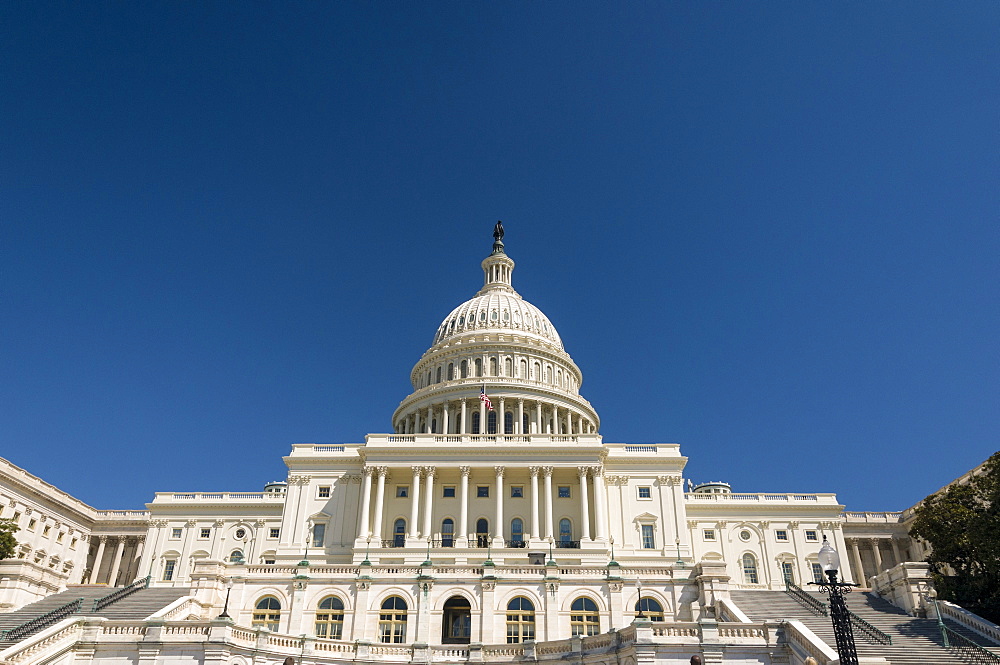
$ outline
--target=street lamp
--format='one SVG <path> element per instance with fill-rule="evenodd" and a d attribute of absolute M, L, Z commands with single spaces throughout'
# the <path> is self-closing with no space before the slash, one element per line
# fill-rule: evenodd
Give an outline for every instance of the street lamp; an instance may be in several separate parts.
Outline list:
<path fill-rule="evenodd" d="M 233 579 L 228 577 L 225 583 L 226 591 L 226 595 L 223 612 L 216 618 L 223 619 L 227 619 L 231 618 L 228 612 L 228 604 L 231 590 L 233 586 Z"/>
<path fill-rule="evenodd" d="M 931 600 L 934 607 L 938 626 L 941 633 L 943 645 L 945 648 L 950 647 L 947 631 L 939 607 L 937 597 L 938 595 L 936 589 L 932 587 L 927 593 L 927 595 Z"/>
<path fill-rule="evenodd" d="M 637 578 L 636 582 L 638 597 L 638 607 L 639 611 L 636 617 L 638 619 L 645 619 L 645 616 L 643 612 L 642 583 L 641 578 Z"/>
<path fill-rule="evenodd" d="M 850 620 L 850 614 L 844 599 L 844 594 L 851 592 L 855 584 L 837 581 L 837 575 L 840 565 L 840 557 L 836 550 L 831 547 L 824 533 L 822 545 L 818 553 L 818 560 L 829 581 L 818 581 L 809 583 L 818 585 L 820 590 L 828 594 L 830 602 L 830 612 L 835 635 L 836 643 L 841 665 L 858 665 L 858 658 Z"/>

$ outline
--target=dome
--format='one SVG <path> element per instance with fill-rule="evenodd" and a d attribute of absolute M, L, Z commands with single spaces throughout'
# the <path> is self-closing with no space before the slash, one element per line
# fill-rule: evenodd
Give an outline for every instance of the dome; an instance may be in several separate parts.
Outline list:
<path fill-rule="evenodd" d="M 537 337 L 552 344 L 562 351 L 563 347 L 561 339 L 555 328 L 545 315 L 538 308 L 514 293 L 497 290 L 491 290 L 479 294 L 455 308 L 444 320 L 438 328 L 433 344 L 436 345 L 467 332 L 514 332 L 524 335 Z"/>

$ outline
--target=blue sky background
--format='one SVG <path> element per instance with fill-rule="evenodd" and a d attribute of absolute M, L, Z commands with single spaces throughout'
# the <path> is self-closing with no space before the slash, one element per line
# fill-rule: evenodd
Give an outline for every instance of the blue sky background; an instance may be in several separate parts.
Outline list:
<path fill-rule="evenodd" d="M 254 490 L 285 475 L 281 459 L 293 442 L 361 441 L 366 432 L 386 432 L 394 406 L 409 393 L 408 375 L 447 312 L 477 291 L 494 221 L 504 219 L 517 290 L 549 315 L 584 374 L 583 394 L 597 407 L 607 441 L 680 442 L 693 480 L 728 480 L 736 491 L 835 491 L 851 510 L 905 508 L 998 450 L 1000 192 L 1000 3 L 848 3 L 233 3 L 2 3 L 0 18 L 0 455 L 98 508 L 138 508 L 157 491 Z"/>

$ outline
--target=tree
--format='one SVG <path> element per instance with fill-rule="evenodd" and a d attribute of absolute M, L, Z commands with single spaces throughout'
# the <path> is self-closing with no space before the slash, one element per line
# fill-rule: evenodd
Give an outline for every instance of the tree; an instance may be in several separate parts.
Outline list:
<path fill-rule="evenodd" d="M 957 482 L 923 500 L 916 509 L 910 532 L 911 537 L 919 538 L 930 544 L 931 552 L 927 558 L 940 598 L 949 600 L 994 622 L 1000 622 L 1000 452 L 996 452 L 982 466 L 981 473 L 975 474 L 965 482 Z"/>
<path fill-rule="evenodd" d="M 0 519 L 0 560 L 12 558 L 16 552 L 17 541 L 14 534 L 20 529 L 13 520 L 7 519 Z"/>

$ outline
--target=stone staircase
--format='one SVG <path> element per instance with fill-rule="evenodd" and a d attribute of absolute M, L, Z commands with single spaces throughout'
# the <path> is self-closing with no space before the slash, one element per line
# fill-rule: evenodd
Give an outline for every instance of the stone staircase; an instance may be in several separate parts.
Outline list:
<path fill-rule="evenodd" d="M 99 616 L 111 619 L 132 620 L 142 619 L 156 612 L 179 598 L 189 595 L 190 590 L 185 588 L 152 588 L 142 589 L 96 612 L 92 612 L 93 601 L 114 592 L 117 588 L 100 585 L 83 585 L 72 587 L 62 592 L 50 596 L 12 612 L 0 613 L 0 633 L 18 626 L 28 621 L 41 616 L 79 598 L 84 598 L 80 611 L 74 616 Z M 16 642 L 0 640 L 0 652 Z"/>
<path fill-rule="evenodd" d="M 885 657 L 893 665 L 958 665 L 970 662 L 943 647 L 936 619 L 922 619 L 909 616 L 902 610 L 870 593 L 856 592 L 845 596 L 848 607 L 854 614 L 892 637 L 892 645 L 871 644 L 855 627 L 854 634 L 859 657 Z M 782 591 L 731 591 L 731 599 L 751 620 L 795 619 L 800 621 L 836 651 L 835 639 L 830 617 L 813 613 L 792 596 Z M 947 627 L 995 653 L 1000 654 L 1000 646 L 957 623 L 946 619 Z M 808 592 L 824 604 L 827 600 L 824 594 Z"/>

